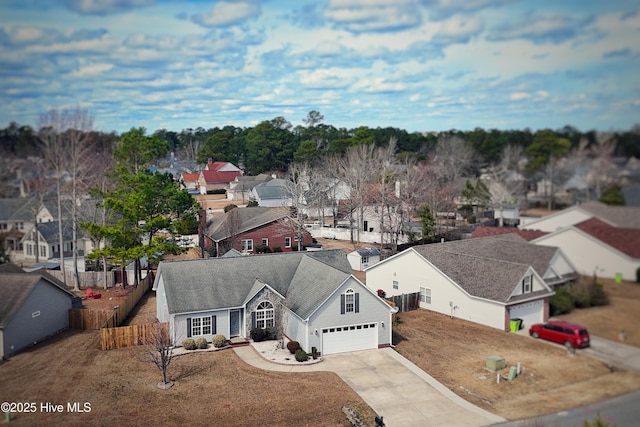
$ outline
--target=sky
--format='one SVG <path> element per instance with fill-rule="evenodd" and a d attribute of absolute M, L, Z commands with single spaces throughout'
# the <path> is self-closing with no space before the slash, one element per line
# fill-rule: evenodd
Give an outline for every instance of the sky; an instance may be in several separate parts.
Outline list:
<path fill-rule="evenodd" d="M 527 1 L 507 0 L 248 0 L 242 1 L 160 0 L 1 0 L 0 5 L 0 127 L 13 122 L 38 128 L 40 115 L 51 109 L 85 108 L 94 116 L 94 130 L 123 132 L 133 127 L 174 130 L 231 125 L 247 127 L 281 116 L 297 127 L 313 109 L 324 115 L 324 124 L 351 129 L 359 126 L 400 128 L 412 132 L 477 129 L 558 129 L 568 124 L 582 130 L 628 130 L 640 122 L 640 3 L 636 0 Z"/>

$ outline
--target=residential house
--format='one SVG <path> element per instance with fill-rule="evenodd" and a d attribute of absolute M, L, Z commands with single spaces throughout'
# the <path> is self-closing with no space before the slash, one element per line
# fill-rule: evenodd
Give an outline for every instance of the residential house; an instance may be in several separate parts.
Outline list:
<path fill-rule="evenodd" d="M 230 183 L 230 187 L 227 193 L 227 198 L 245 204 L 251 200 L 251 193 L 256 185 L 272 180 L 274 177 L 268 174 L 260 174 L 256 176 L 238 176 Z"/>
<path fill-rule="evenodd" d="M 361 249 L 358 249 L 347 254 L 347 258 L 353 270 L 362 271 L 369 267 L 374 265 L 380 261 L 380 253 L 378 249 L 374 248 L 365 248 Z"/>
<path fill-rule="evenodd" d="M 366 270 L 366 284 L 372 289 L 383 289 L 388 297 L 402 294 L 419 293 L 422 308 L 503 330 L 509 330 L 511 319 L 522 319 L 524 325 L 547 321 L 549 316 L 549 299 L 554 293 L 552 286 L 574 278 L 575 274 L 571 264 L 561 251 L 556 248 L 533 245 L 514 235 L 510 237 L 491 237 L 415 246 L 382 261 Z"/>
<path fill-rule="evenodd" d="M 24 258 L 24 253 L 22 241 L 26 231 L 32 228 L 36 221 L 39 223 L 44 223 L 53 220 L 51 213 L 35 196 L 31 198 L 8 198 L 0 199 L 0 244 L 4 244 L 4 246 L 11 259 L 15 262 L 22 262 Z"/>
<path fill-rule="evenodd" d="M 285 179 L 274 178 L 260 183 L 259 183 L 252 188 L 249 192 L 249 199 L 257 202 L 260 207 L 289 207 L 293 205 L 293 197 Z"/>
<path fill-rule="evenodd" d="M 52 222 L 40 223 L 31 227 L 22 238 L 21 243 L 24 248 L 24 258 L 25 262 L 45 261 L 49 259 L 60 257 L 59 225 L 57 220 Z M 71 220 L 62 220 L 63 240 L 63 249 L 65 257 L 70 257 L 73 250 L 73 238 L 72 227 L 73 225 Z M 77 232 L 78 253 L 83 256 L 92 252 L 94 248 L 94 244 L 84 231 L 80 229 Z M 84 271 L 84 259 L 79 265 L 79 271 Z"/>
<path fill-rule="evenodd" d="M 180 345 L 185 338 L 205 337 L 209 342 L 216 333 L 227 337 L 250 337 L 250 331 L 255 328 L 275 328 L 282 331 L 291 340 L 298 341 L 303 349 L 309 353 L 314 347 L 323 355 L 383 347 L 391 345 L 391 307 L 353 276 L 343 251 L 320 251 L 284 254 L 270 254 L 165 262 L 160 262 L 153 288 L 156 292 L 157 318 L 162 322 L 168 322 L 173 343 Z"/>
<path fill-rule="evenodd" d="M 205 232 L 205 248 L 214 247 L 217 254 L 222 255 L 228 250 L 232 248 L 244 253 L 255 253 L 259 246 L 289 252 L 297 248 L 298 236 L 301 236 L 303 246 L 310 245 L 313 241 L 309 232 L 299 227 L 295 219 L 290 217 L 288 210 L 259 207 L 252 207 L 248 208 L 236 208 L 214 219 L 209 223 Z"/>
<path fill-rule="evenodd" d="M 82 304 L 80 299 L 72 293 L 66 290 L 64 284 L 46 273 L 41 272 L 27 273 L 3 269 L 0 273 L 0 360 L 8 357 L 27 347 L 69 327 L 69 309 Z"/>
<path fill-rule="evenodd" d="M 180 182 L 181 186 L 185 189 L 191 194 L 199 194 L 199 183 L 200 173 L 183 173 L 180 178 Z"/>
<path fill-rule="evenodd" d="M 640 228 L 627 228 L 613 226 L 610 221 L 605 221 L 596 216 L 578 223 L 564 226 L 531 241 L 535 244 L 557 246 L 562 250 L 575 266 L 577 272 L 583 275 L 592 275 L 600 277 L 613 278 L 635 281 L 640 267 Z M 616 219 L 620 224 L 625 222 L 623 218 L 617 218 L 613 215 L 608 218 Z M 618 214 L 623 211 L 615 210 L 611 212 Z M 574 217 L 579 213 L 574 212 Z M 630 220 L 629 225 L 634 223 Z"/>
<path fill-rule="evenodd" d="M 583 222 L 591 218 L 597 218 L 615 227 L 634 229 L 640 229 L 640 208 L 636 207 L 620 206 L 610 206 L 597 201 L 591 201 L 579 205 L 573 206 L 529 222 L 525 225 L 520 226 L 521 229 L 532 230 L 540 230 L 546 232 L 551 232 Z"/>
<path fill-rule="evenodd" d="M 203 170 L 199 174 L 198 184 L 201 194 L 205 194 L 209 191 L 222 189 L 229 190 L 231 182 L 238 176 L 242 175 L 242 171 L 237 167 L 231 163 L 227 162 L 214 162 L 210 160 Z"/>

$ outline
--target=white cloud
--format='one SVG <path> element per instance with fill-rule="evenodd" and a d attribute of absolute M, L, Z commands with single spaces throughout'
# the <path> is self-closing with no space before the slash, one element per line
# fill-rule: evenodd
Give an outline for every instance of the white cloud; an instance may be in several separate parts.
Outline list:
<path fill-rule="evenodd" d="M 510 95 L 510 99 L 516 101 L 523 100 L 529 98 L 531 95 L 529 93 L 525 92 L 515 92 Z"/>
<path fill-rule="evenodd" d="M 124 11 L 138 7 L 149 6 L 155 3 L 155 0 L 66 0 L 67 7 L 72 10 L 82 14 L 93 15 L 102 15 Z"/>
<path fill-rule="evenodd" d="M 324 14 L 325 18 L 339 26 L 353 32 L 386 31 L 415 27 L 421 23 L 422 17 L 417 3 L 413 0 L 330 0 Z"/>
<path fill-rule="evenodd" d="M 100 64 L 94 64 L 83 67 L 69 74 L 72 77 L 83 77 L 96 75 L 110 70 L 113 68 L 113 64 L 102 63 Z"/>
<path fill-rule="evenodd" d="M 316 89 L 335 89 L 348 87 L 354 79 L 344 71 L 328 69 L 329 70 L 317 70 L 310 73 L 300 73 L 300 83 L 309 88 Z"/>
<path fill-rule="evenodd" d="M 239 23 L 249 18 L 256 18 L 260 13 L 260 8 L 259 4 L 245 1 L 244 2 L 220 1 L 205 15 L 195 15 L 192 20 L 196 23 L 206 27 L 222 27 Z"/>

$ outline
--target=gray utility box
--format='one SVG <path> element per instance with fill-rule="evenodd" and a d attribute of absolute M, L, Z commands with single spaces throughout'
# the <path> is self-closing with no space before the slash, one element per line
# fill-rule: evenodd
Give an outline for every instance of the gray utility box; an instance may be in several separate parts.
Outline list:
<path fill-rule="evenodd" d="M 486 362 L 486 368 L 492 371 L 495 371 L 500 370 L 506 367 L 505 359 L 503 357 L 497 356 L 493 355 L 495 356 L 491 356 L 487 357 Z"/>

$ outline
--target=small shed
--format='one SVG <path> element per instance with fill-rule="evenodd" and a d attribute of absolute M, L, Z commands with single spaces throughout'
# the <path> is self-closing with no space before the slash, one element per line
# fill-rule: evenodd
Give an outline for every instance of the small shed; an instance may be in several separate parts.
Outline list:
<path fill-rule="evenodd" d="M 363 249 L 359 249 L 352 252 L 347 255 L 347 258 L 353 270 L 362 271 L 369 267 L 374 265 L 380 262 L 380 253 L 378 249 L 374 248 L 365 248 Z"/>

